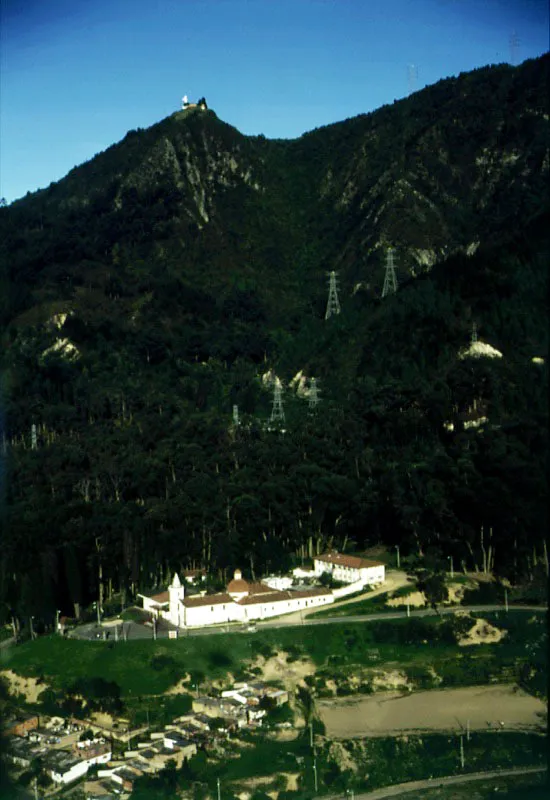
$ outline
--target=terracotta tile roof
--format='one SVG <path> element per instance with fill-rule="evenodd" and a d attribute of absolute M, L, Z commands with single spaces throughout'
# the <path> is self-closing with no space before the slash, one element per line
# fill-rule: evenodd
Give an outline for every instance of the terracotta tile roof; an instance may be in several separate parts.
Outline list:
<path fill-rule="evenodd" d="M 233 603 L 235 601 L 226 593 L 215 594 L 202 596 L 197 596 L 187 597 L 182 601 L 183 605 L 189 608 L 212 605 L 227 604 Z"/>
<path fill-rule="evenodd" d="M 162 604 L 169 602 L 169 594 L 168 590 L 163 592 L 152 596 L 149 599 L 155 602 L 155 603 Z"/>
<path fill-rule="evenodd" d="M 274 589 L 261 582 L 257 582 L 249 584 L 249 594 L 252 595 L 272 593 Z"/>
<path fill-rule="evenodd" d="M 248 582 L 241 578 L 242 579 L 233 579 L 228 583 L 227 587 L 227 591 L 233 593 L 240 593 L 249 592 L 249 586 Z"/>
<path fill-rule="evenodd" d="M 355 556 L 350 556 L 337 553 L 329 553 L 323 555 L 314 557 L 314 561 L 319 561 L 336 565 L 358 569 L 379 566 L 384 566 L 383 562 L 365 559 Z"/>
<path fill-rule="evenodd" d="M 250 595 L 237 601 L 240 605 L 266 604 L 287 601 L 295 599 L 311 598 L 326 595 L 330 595 L 333 593 L 328 589 L 309 589 L 311 590 L 293 591 L 273 591 L 269 594 Z"/>

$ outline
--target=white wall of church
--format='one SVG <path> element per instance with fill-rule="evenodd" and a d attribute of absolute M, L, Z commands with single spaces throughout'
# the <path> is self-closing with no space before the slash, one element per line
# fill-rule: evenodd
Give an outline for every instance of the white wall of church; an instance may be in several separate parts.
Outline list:
<path fill-rule="evenodd" d="M 243 606 L 247 620 L 257 620 L 286 614 L 319 606 L 328 604 L 334 602 L 334 598 L 332 594 L 323 594 L 323 595 L 270 602 L 250 604 Z"/>
<path fill-rule="evenodd" d="M 219 604 L 185 607 L 185 618 L 182 623 L 189 627 L 197 627 L 205 625 L 220 624 L 233 621 L 240 621 L 244 619 L 243 608 L 236 603 L 219 603 Z"/>

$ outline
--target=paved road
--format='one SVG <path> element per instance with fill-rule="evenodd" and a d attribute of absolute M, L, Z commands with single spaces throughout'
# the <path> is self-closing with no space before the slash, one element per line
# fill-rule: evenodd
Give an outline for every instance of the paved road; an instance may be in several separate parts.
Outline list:
<path fill-rule="evenodd" d="M 436 612 L 430 609 L 411 610 L 408 616 L 406 611 L 382 612 L 374 614 L 331 617 L 313 619 L 309 618 L 297 619 L 280 618 L 256 623 L 256 630 L 328 625 L 337 623 L 366 623 L 374 621 L 403 619 L 407 617 L 414 618 L 453 614 L 460 612 L 470 612 L 477 613 L 496 612 L 506 614 L 505 605 L 477 605 L 475 606 L 464 606 L 442 607 Z M 102 639 L 104 630 L 110 642 L 116 640 L 112 624 L 108 629 L 99 629 L 96 623 L 78 627 L 70 634 L 75 638 L 93 640 Z M 118 638 L 121 643 L 125 635 L 128 640 L 153 638 L 152 628 L 132 622 L 126 622 L 118 629 Z M 230 632 L 234 633 L 247 632 L 241 624 L 232 623 L 225 626 L 180 631 L 180 637 L 222 634 Z M 548 610 L 546 606 L 509 605 L 509 611 L 531 612 Z M 157 638 L 168 638 L 168 629 L 158 630 Z"/>
<path fill-rule="evenodd" d="M 356 800 L 379 800 L 396 796 L 400 797 L 409 792 L 425 789 L 433 789 L 442 786 L 461 784 L 481 780 L 488 780 L 510 776 L 528 774 L 537 774 L 546 771 L 547 767 L 531 767 L 475 773 L 437 778 L 428 780 L 409 782 L 386 787 L 372 791 L 355 795 Z M 329 799 L 332 800 L 341 800 L 341 795 Z"/>

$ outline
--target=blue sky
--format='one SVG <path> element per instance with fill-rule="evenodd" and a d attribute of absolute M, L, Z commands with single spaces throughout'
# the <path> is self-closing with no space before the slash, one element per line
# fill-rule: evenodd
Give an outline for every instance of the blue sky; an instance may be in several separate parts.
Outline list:
<path fill-rule="evenodd" d="M 10 201 L 62 178 L 69 170 L 122 138 L 129 129 L 150 126 L 179 108 L 184 93 L 194 100 L 203 95 L 219 117 L 246 133 L 286 138 L 373 109 L 408 94 L 412 64 L 416 69 L 415 89 L 489 63 L 520 61 L 543 54 L 548 48 L 548 0 L 249 0 L 0 0 L 0 196 Z M 509 42 L 515 34 L 517 44 L 513 53 Z"/>

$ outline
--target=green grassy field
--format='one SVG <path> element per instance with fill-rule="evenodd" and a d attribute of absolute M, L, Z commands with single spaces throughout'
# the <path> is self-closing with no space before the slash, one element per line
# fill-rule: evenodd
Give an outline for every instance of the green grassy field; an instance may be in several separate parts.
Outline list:
<path fill-rule="evenodd" d="M 545 662 L 545 614 L 511 613 L 506 616 L 485 615 L 500 627 L 507 629 L 507 635 L 499 644 L 462 648 L 455 644 L 452 618 L 420 618 L 362 623 L 335 623 L 322 627 L 310 626 L 265 630 L 249 634 L 233 633 L 181 638 L 177 640 L 143 640 L 111 642 L 80 641 L 53 636 L 40 638 L 3 652 L 1 666 L 25 676 L 41 677 L 55 689 L 63 689 L 80 677 L 100 676 L 119 685 L 124 699 L 162 694 L 189 673 L 201 682 L 207 679 L 222 679 L 230 673 L 237 676 L 260 655 L 268 657 L 278 651 L 286 651 L 291 659 L 307 658 L 312 660 L 319 670 L 343 680 L 359 666 L 382 668 L 385 664 L 415 671 L 433 669 L 444 679 L 443 685 L 468 685 L 501 678 L 509 672 L 507 680 L 514 680 L 519 665 L 537 660 L 542 678 Z"/>
<path fill-rule="evenodd" d="M 392 592 L 361 600 L 354 603 L 346 603 L 346 605 L 331 607 L 314 613 L 309 615 L 311 617 L 332 617 L 369 614 L 380 613 L 384 611 L 395 611 L 395 608 L 390 608 L 386 605 L 388 598 L 397 598 L 406 596 L 416 589 L 412 586 L 404 586 Z"/>

